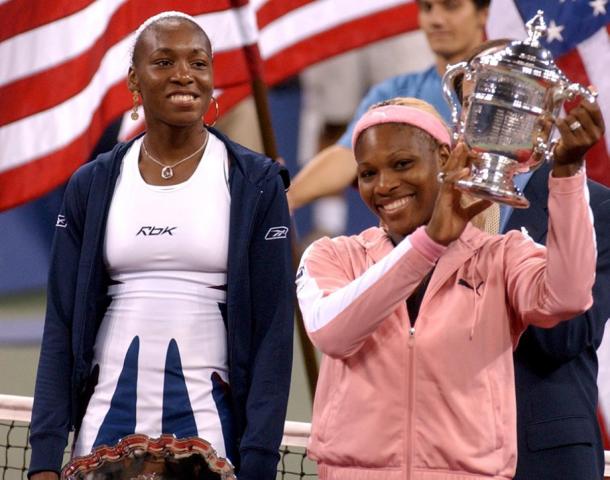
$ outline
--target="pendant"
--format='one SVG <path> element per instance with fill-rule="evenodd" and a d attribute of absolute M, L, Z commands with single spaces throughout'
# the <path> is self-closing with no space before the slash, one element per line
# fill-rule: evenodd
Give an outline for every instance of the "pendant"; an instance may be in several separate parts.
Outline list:
<path fill-rule="evenodd" d="M 171 167 L 167 166 L 166 166 L 162 168 L 161 173 L 161 177 L 166 180 L 167 180 L 173 177 L 173 171 Z"/>

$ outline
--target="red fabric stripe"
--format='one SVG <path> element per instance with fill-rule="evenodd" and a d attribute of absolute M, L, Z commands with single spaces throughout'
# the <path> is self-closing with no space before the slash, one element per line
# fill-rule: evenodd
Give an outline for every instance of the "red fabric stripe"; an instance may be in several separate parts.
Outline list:
<path fill-rule="evenodd" d="M 265 61 L 265 77 L 268 84 L 272 85 L 298 72 L 306 66 L 320 61 L 329 57 L 383 38 L 417 29 L 417 3 L 409 3 L 352 21 L 320 33 L 283 50 Z"/>
<path fill-rule="evenodd" d="M 317 0 L 270 0 L 261 7 L 257 12 L 257 22 L 260 30 L 262 29 L 270 23 L 286 14 L 303 6 L 316 1 Z"/>
<path fill-rule="evenodd" d="M 587 176 L 592 179 L 600 183 L 610 186 L 610 158 L 604 137 L 593 146 L 586 155 Z M 590 85 L 590 80 L 588 76 L 586 68 L 577 50 L 574 49 L 569 52 L 561 56 L 556 62 L 558 66 L 568 77 L 571 81 L 579 83 L 586 86 Z M 578 102 L 578 100 L 565 105 L 566 111 L 570 111 Z"/>
<path fill-rule="evenodd" d="M 16 35 L 64 18 L 86 8 L 94 0 L 71 0 L 67 1 L 47 0 L 13 0 L 0 5 L 0 19 L 11 19 L 10 22 L 3 22 L 0 32 L 0 42 Z M 207 0 L 203 2 L 194 2 L 190 0 L 146 0 L 146 2 L 138 2 L 137 10 L 152 8 L 155 12 L 145 16 L 137 23 L 136 27 L 144 20 L 150 16 L 165 10 L 179 10 L 193 15 L 224 10 L 234 7 L 240 7 L 247 4 L 249 0 Z"/>
<path fill-rule="evenodd" d="M 81 10 L 93 2 L 93 0 L 47 1 L 49 0 L 13 0 L 0 5 L 0 19 L 4 19 L 0 33 L 0 42 L 19 34 L 63 18 Z"/>
<path fill-rule="evenodd" d="M 597 414 L 598 420 L 600 427 L 602 436 L 602 440 L 603 444 L 605 450 L 610 450 L 610 433 L 608 427 L 609 423 L 606 423 L 604 416 L 601 410 L 598 407 Z"/>
<path fill-rule="evenodd" d="M 107 93 L 98 109 L 95 113 L 87 130 L 65 147 L 46 156 L 0 174 L 0 211 L 14 207 L 46 193 L 65 182 L 76 169 L 88 158 L 108 124 L 127 110 L 130 102 L 130 97 L 122 81 L 111 88 Z"/>
<path fill-rule="evenodd" d="M 0 112 L 0 127 L 62 103 L 77 94 L 87 86 L 97 71 L 104 56 L 109 48 L 130 34 L 142 21 L 158 12 L 159 6 L 155 9 L 153 4 L 161 2 L 146 2 L 147 7 L 137 6 L 131 1 L 115 12 L 105 32 L 91 48 L 68 62 L 46 70 L 36 75 L 19 80 L 0 88 L 0 98 L 4 98 L 4 104 Z M 244 53 L 240 50 L 219 53 L 215 56 L 216 86 L 220 88 L 249 80 Z M 196 9 L 191 8 L 191 14 L 201 13 L 202 8 Z M 216 6 L 227 1 L 217 1 Z M 128 65 L 124 65 L 127 74 Z M 24 103 L 23 98 L 29 99 Z M 207 4 L 206 9 L 211 7 Z"/>

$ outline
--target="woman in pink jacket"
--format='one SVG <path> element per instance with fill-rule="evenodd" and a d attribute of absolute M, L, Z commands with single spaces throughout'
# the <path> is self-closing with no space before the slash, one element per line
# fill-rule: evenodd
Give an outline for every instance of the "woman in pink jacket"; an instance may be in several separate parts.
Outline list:
<path fill-rule="evenodd" d="M 371 228 L 356 236 L 319 239 L 304 253 L 297 276 L 298 297 L 307 330 L 314 344 L 324 353 L 315 399 L 309 455 L 318 462 L 319 478 L 333 480 L 437 480 L 512 479 L 516 463 L 515 405 L 512 352 L 526 324 L 550 327 L 589 308 L 597 256 L 583 168 L 583 154 L 603 134 L 603 121 L 598 106 L 584 103 L 557 124 L 561 134 L 549 183 L 549 234 L 546 248 L 534 243 L 524 231 L 492 236 L 473 227 L 469 221 L 490 204 L 482 200 L 465 207 L 451 182 L 467 175 L 470 154 L 462 143 L 450 152 L 447 128 L 432 107 L 420 101 L 399 99 L 369 110 L 354 128 L 353 145 L 358 167 L 360 197 L 379 218 L 384 228 Z M 577 121 L 582 127 L 571 131 Z"/>

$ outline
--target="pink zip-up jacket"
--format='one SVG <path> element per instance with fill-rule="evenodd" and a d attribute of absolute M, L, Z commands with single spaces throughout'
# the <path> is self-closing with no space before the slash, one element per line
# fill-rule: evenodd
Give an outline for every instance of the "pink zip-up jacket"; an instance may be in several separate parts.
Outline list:
<path fill-rule="evenodd" d="M 458 240 L 445 247 L 432 242 L 422 226 L 395 247 L 381 228 L 371 228 L 357 236 L 318 240 L 304 253 L 297 276 L 298 297 L 306 328 L 314 344 L 324 353 L 314 404 L 309 456 L 318 462 L 319 478 L 331 480 L 460 480 L 513 478 L 516 465 L 516 411 L 512 352 L 523 329 L 530 324 L 549 328 L 588 309 L 592 302 L 591 290 L 595 275 L 596 247 L 584 173 L 565 178 L 550 178 L 548 247 L 537 245 L 523 231 L 491 236 L 469 225 Z M 405 301 L 436 264 L 415 324 L 411 328 Z"/>

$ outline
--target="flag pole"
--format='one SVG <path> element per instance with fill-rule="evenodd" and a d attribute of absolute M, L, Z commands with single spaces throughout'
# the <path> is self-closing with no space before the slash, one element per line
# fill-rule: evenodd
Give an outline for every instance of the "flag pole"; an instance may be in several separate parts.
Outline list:
<path fill-rule="evenodd" d="M 279 156 L 271 119 L 268 97 L 268 90 L 263 78 L 263 63 L 257 43 L 244 46 L 247 66 L 249 72 L 251 89 L 256 108 L 258 122 L 261 133 L 265 155 L 276 161 Z M 313 401 L 318 374 L 318 365 L 315 351 L 307 335 L 300 310 L 296 303 L 295 312 L 295 318 L 299 340 L 303 356 L 310 395 Z M 292 228 L 292 251 L 293 265 L 296 272 L 299 261 L 294 234 L 296 229 Z M 231 4 L 237 9 L 239 0 L 231 0 Z"/>

